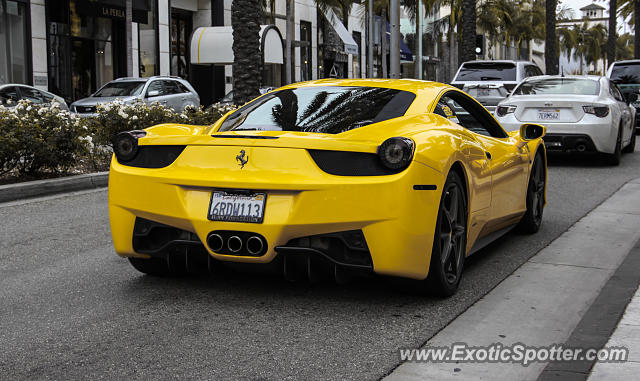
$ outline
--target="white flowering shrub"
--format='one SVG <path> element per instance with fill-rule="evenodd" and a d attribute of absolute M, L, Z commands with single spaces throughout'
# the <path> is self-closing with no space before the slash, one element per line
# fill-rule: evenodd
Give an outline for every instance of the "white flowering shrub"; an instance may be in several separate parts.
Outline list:
<path fill-rule="evenodd" d="M 68 111 L 60 110 L 56 103 L 49 106 L 41 106 L 35 105 L 28 101 L 22 100 L 14 108 L 7 108 L 0 106 L 0 175 L 13 171 L 21 175 L 27 174 L 32 175 L 45 171 L 54 172 L 64 172 L 76 165 L 77 159 L 85 154 L 87 145 L 85 140 L 89 132 Z"/>
<path fill-rule="evenodd" d="M 179 113 L 157 103 L 147 104 L 143 102 L 128 104 L 118 101 L 97 106 L 97 115 L 93 117 L 80 117 L 60 109 L 56 103 L 50 106 L 37 105 L 27 101 L 20 101 L 17 106 L 10 108 L 0 106 L 0 176 L 7 174 L 36 176 L 44 171 L 58 173 L 67 171 L 72 168 L 84 171 L 107 170 L 112 153 L 111 140 L 118 132 L 146 128 L 157 124 L 174 122 L 184 124 L 207 125 L 212 124 L 229 111 L 233 110 L 234 106 L 213 105 L 206 109 L 191 107 Z"/>
<path fill-rule="evenodd" d="M 85 122 L 94 137 L 93 143 L 97 145 L 110 145 L 113 138 L 118 132 L 143 129 L 155 125 L 165 123 L 176 123 L 200 125 L 208 125 L 212 124 L 228 111 L 233 110 L 234 106 L 226 106 L 214 105 L 206 109 L 189 107 L 180 114 L 156 102 L 149 104 L 139 101 L 130 105 L 118 100 L 110 103 L 98 105 L 96 111 L 98 116 L 91 118 L 87 118 Z"/>

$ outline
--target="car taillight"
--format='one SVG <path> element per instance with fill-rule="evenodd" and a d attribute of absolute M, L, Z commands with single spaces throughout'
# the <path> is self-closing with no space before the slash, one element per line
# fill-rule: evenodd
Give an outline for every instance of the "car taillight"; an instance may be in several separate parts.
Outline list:
<path fill-rule="evenodd" d="M 508 105 L 504 106 L 498 106 L 496 109 L 496 114 L 501 117 L 506 115 L 510 113 L 514 113 L 516 109 L 516 106 Z"/>
<path fill-rule="evenodd" d="M 133 131 L 129 131 L 121 132 L 115 136 L 112 142 L 114 152 L 119 162 L 126 162 L 132 160 L 136 155 L 138 151 L 138 139 L 145 136 L 147 132 L 140 130 L 135 130 Z"/>
<path fill-rule="evenodd" d="M 583 106 L 583 109 L 585 113 L 592 114 L 598 117 L 602 118 L 606 117 L 609 113 L 609 109 L 608 106 Z"/>
<path fill-rule="evenodd" d="M 377 153 L 383 165 L 392 170 L 398 170 L 406 168 L 410 163 L 413 157 L 414 144 L 412 140 L 404 137 L 395 137 L 385 140 L 378 148 Z"/>

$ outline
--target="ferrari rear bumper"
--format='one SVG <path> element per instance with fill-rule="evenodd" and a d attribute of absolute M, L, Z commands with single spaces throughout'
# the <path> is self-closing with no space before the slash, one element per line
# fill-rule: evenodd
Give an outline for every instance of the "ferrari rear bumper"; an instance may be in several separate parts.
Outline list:
<path fill-rule="evenodd" d="M 413 162 L 408 169 L 398 174 L 383 176 L 338 176 L 326 174 L 308 163 L 313 163 L 305 149 L 287 149 L 280 152 L 290 160 L 271 161 L 282 166 L 276 173 L 276 168 L 240 167 L 233 162 L 224 169 L 200 164 L 197 169 L 181 157 L 167 168 L 151 169 L 126 167 L 113 160 L 109 180 L 109 209 L 112 235 L 116 252 L 122 256 L 139 257 L 162 256 L 173 247 L 199 247 L 216 260 L 249 263 L 270 263 L 277 257 L 320 258 L 341 266 L 359 267 L 381 274 L 423 279 L 427 274 L 441 191 L 444 178 L 439 172 L 421 163 Z M 222 189 L 226 191 L 244 190 L 266 193 L 263 223 L 210 221 L 208 215 L 212 191 Z M 214 232 L 225 232 L 225 246 L 232 236 L 239 236 L 243 246 L 237 253 L 213 250 L 207 238 Z M 140 220 L 146 220 L 173 228 L 175 232 L 159 230 L 155 235 L 145 237 L 147 246 L 140 246 Z M 248 239 L 254 236 L 263 238 L 264 251 L 247 252 Z M 225 149 L 219 147 L 197 147 L 202 156 L 208 148 L 218 151 Z M 354 243 L 359 233 L 362 237 L 360 246 Z M 259 157 L 261 152 L 249 152 L 250 157 Z M 430 185 L 415 189 L 413 185 Z"/>

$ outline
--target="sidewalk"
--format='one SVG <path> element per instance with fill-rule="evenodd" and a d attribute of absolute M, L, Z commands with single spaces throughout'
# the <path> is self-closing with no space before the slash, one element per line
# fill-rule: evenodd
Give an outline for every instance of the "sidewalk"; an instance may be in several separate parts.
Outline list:
<path fill-rule="evenodd" d="M 626 257 L 640 237 L 640 178 L 628 183 L 519 268 L 495 288 L 428 341 L 424 348 L 449 346 L 455 343 L 465 343 L 471 346 L 488 346 L 497 342 L 507 346 L 521 342 L 529 346 L 546 346 L 565 343 L 608 281 Z M 516 363 L 466 362 L 453 363 L 439 362 L 405 362 L 393 371 L 385 380 L 536 380 L 548 363 L 538 362 L 525 366 Z M 640 334 L 632 338 L 640 346 Z M 639 350 L 635 358 L 640 359 Z"/>
<path fill-rule="evenodd" d="M 613 381 L 618 380 L 623 381 L 640 379 L 640 289 L 638 289 L 627 307 L 623 317 L 607 343 L 606 346 L 623 346 L 629 349 L 629 358 L 627 362 L 621 363 L 604 363 L 596 362 L 587 381 Z"/>

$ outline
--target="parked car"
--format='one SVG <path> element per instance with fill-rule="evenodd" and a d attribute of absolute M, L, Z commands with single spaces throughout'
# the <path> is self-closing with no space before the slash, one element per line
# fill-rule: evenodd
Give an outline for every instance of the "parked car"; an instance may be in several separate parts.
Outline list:
<path fill-rule="evenodd" d="M 491 112 L 494 112 L 497 104 L 502 100 L 525 78 L 533 76 L 538 76 L 543 74 L 539 67 L 531 61 L 525 61 L 492 60 L 488 61 L 469 61 L 462 64 L 455 75 L 451 84 L 463 90 L 476 99 Z"/>
<path fill-rule="evenodd" d="M 611 64 L 608 70 L 607 75 L 619 88 L 623 95 L 628 97 L 627 93 L 633 93 L 637 94 L 640 93 L 640 60 L 627 60 L 625 61 L 618 61 Z M 640 101 L 635 100 L 632 104 L 636 110 L 636 115 L 640 110 Z M 640 121 L 637 117 L 635 123 L 636 129 L 636 133 L 640 133 L 640 127 L 639 123 Z"/>
<path fill-rule="evenodd" d="M 21 100 L 28 100 L 36 104 L 47 104 L 55 103 L 59 104 L 60 109 L 68 110 L 68 106 L 63 98 L 47 91 L 41 90 L 34 87 L 22 84 L 5 84 L 0 86 L 0 105 L 7 107 L 13 107 Z"/>
<path fill-rule="evenodd" d="M 615 83 L 603 76 L 543 76 L 526 79 L 513 91 L 509 97 L 499 104 L 496 110 L 496 118 L 506 130 L 517 130 L 522 123 L 539 123 L 546 126 L 547 133 L 544 139 L 547 149 L 568 152 L 577 151 L 581 152 L 588 151 L 606 153 L 611 164 L 616 165 L 620 162 L 621 152 L 634 152 L 636 136 L 634 132 L 635 109 L 628 102 L 636 100 L 633 96 L 625 100 Z"/>
<path fill-rule="evenodd" d="M 125 102 L 133 103 L 137 100 L 141 100 L 147 103 L 158 102 L 169 107 L 178 112 L 182 111 L 188 106 L 200 106 L 200 99 L 197 93 L 188 81 L 178 77 L 156 76 L 148 78 L 120 78 L 109 82 L 103 86 L 91 96 L 72 103 L 71 107 L 71 111 L 83 116 L 89 116 L 95 114 L 97 105 L 110 102 L 119 99 Z"/>
<path fill-rule="evenodd" d="M 230 90 L 224 97 L 220 99 L 219 103 L 223 105 L 230 105 L 234 103 L 234 90 Z M 261 95 L 266 93 L 274 89 L 274 87 L 263 87 L 259 89 L 259 91 Z"/>

